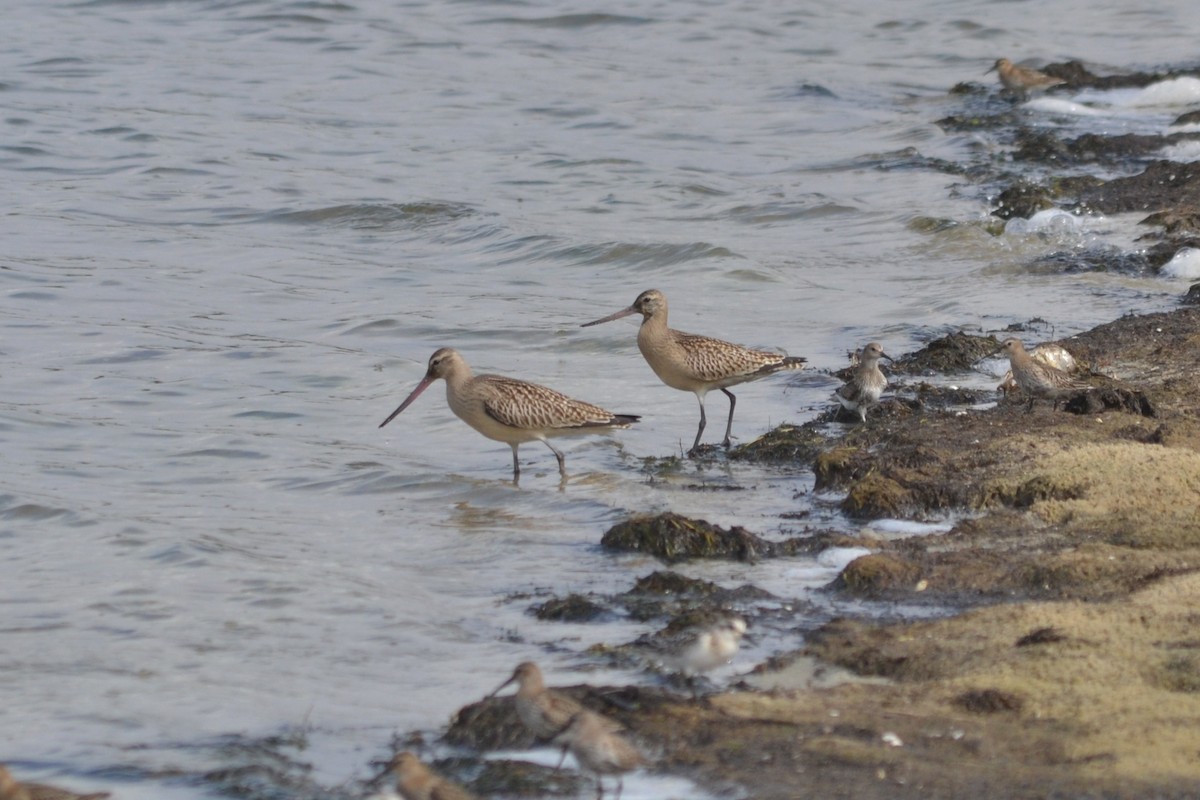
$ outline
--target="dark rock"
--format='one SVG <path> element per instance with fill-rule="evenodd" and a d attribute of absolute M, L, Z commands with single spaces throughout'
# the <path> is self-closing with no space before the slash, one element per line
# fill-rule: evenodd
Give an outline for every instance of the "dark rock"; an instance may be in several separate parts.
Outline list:
<path fill-rule="evenodd" d="M 1015 642 L 1015 647 L 1023 647 L 1044 644 L 1050 644 L 1064 641 L 1068 638 L 1053 627 L 1045 627 L 1037 629 L 1022 637 Z"/>
<path fill-rule="evenodd" d="M 1148 165 L 1142 173 L 1133 176 L 1117 178 L 1082 193 L 1080 203 L 1081 207 L 1109 214 L 1139 211 L 1151 212 L 1182 205 L 1200 206 L 1200 164 L 1157 160 Z"/>
<path fill-rule="evenodd" d="M 892 590 L 911 592 L 920 577 L 920 569 L 916 564 L 894 554 L 875 553 L 859 557 L 851 562 L 833 582 L 831 588 L 859 596 L 873 597 Z"/>
<path fill-rule="evenodd" d="M 1200 305 L 1200 283 L 1192 284 L 1181 302 L 1186 305 Z"/>
<path fill-rule="evenodd" d="M 891 367 L 896 371 L 912 374 L 943 374 L 970 370 L 976 362 L 999 351 L 1000 341 L 993 336 L 976 336 L 960 332 L 954 332 L 944 337 L 934 340 L 917 352 L 896 358 Z"/>
<path fill-rule="evenodd" d="M 1020 697 L 1010 692 L 992 688 L 979 690 L 970 690 L 955 697 L 952 702 L 956 705 L 970 712 L 979 713 L 1018 712 L 1023 708 L 1024 703 Z"/>
<path fill-rule="evenodd" d="M 613 526 L 602 537 L 601 546 L 607 549 L 622 552 L 640 552 L 653 555 L 670 564 L 694 558 L 720 558 L 751 562 L 761 558 L 795 554 L 805 547 L 804 541 L 795 539 L 780 543 L 770 542 L 738 526 L 726 530 L 702 520 L 694 520 L 670 512 L 652 516 L 639 516 Z"/>
<path fill-rule="evenodd" d="M 603 617 L 608 614 L 607 609 L 585 596 L 573 593 L 563 598 L 557 598 L 531 607 L 530 611 L 537 619 L 545 621 L 591 622 Z"/>
<path fill-rule="evenodd" d="M 1110 387 L 1091 388 L 1078 393 L 1067 401 L 1064 407 L 1067 411 L 1077 414 L 1095 414 L 1108 410 L 1120 410 L 1152 418 L 1157 415 L 1152 403 L 1141 391 L 1120 387 Z"/>

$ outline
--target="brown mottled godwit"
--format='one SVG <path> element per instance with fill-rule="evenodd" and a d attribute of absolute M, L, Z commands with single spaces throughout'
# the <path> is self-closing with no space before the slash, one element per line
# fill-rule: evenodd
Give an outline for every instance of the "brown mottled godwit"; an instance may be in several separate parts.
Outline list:
<path fill-rule="evenodd" d="M 520 474 L 518 455 L 519 444 L 536 440 L 544 443 L 554 452 L 563 479 L 566 474 L 563 454 L 548 441 L 550 437 L 603 432 L 617 428 L 624 428 L 639 420 L 640 416 L 614 414 L 597 406 L 573 399 L 543 386 L 497 375 L 473 375 L 470 367 L 458 352 L 450 348 L 441 348 L 430 357 L 426 375 L 401 405 L 380 424 L 381 428 L 402 412 L 436 379 L 446 379 L 448 405 L 458 417 L 487 438 L 509 444 L 512 450 L 514 481 Z"/>
<path fill-rule="evenodd" d="M 1019 388 L 1030 396 L 1028 410 L 1032 410 L 1035 399 L 1039 398 L 1052 399 L 1056 410 L 1061 396 L 1072 391 L 1086 389 L 1087 385 L 1073 379 L 1068 373 L 1032 358 L 1026 351 L 1021 341 L 1016 338 L 1009 338 L 1002 343 L 1001 348 L 1008 356 L 1013 379 Z"/>
<path fill-rule="evenodd" d="M 1002 84 L 1007 90 L 1023 94 L 1029 92 L 1042 90 L 1066 83 L 1065 80 L 1048 75 L 1035 69 L 1016 66 L 1006 58 L 999 58 L 987 72 L 996 71 Z"/>
<path fill-rule="evenodd" d="M 801 357 L 788 357 L 779 353 L 752 349 L 717 339 L 683 332 L 668 327 L 668 304 L 662 292 L 651 289 L 642 292 L 630 307 L 581 326 L 588 327 L 638 313 L 644 315 L 637 337 L 639 349 L 657 376 L 668 386 L 696 394 L 700 408 L 700 420 L 695 440 L 690 454 L 697 451 L 706 423 L 704 400 L 707 392 L 719 388 L 731 401 L 723 445 L 727 448 L 731 446 L 731 430 L 736 398 L 727 388 L 783 371 L 803 368 L 808 360 Z"/>
<path fill-rule="evenodd" d="M 110 796 L 108 792 L 82 794 L 55 787 L 37 783 L 18 783 L 4 765 L 0 765 L 0 800 L 101 800 Z"/>
<path fill-rule="evenodd" d="M 561 735 L 582 769 L 595 774 L 597 782 L 597 800 L 603 796 L 602 775 L 617 775 L 616 800 L 619 800 L 623 785 L 622 775 L 645 763 L 645 759 L 637 749 L 625 739 L 607 726 L 607 720 L 599 715 L 585 710 L 573 716 L 568 723 Z"/>
<path fill-rule="evenodd" d="M 424 764 L 412 752 L 404 751 L 396 755 L 387 766 L 397 778 L 397 788 L 400 795 L 405 800 L 473 800 L 473 796 L 460 786 L 439 775 Z"/>
<path fill-rule="evenodd" d="M 876 342 L 871 342 L 863 348 L 859 360 L 845 384 L 836 390 L 835 395 L 842 407 L 849 411 L 858 413 L 861 421 L 865 423 L 868 409 L 877 404 L 881 395 L 887 384 L 887 379 L 878 366 L 881 358 L 890 361 L 894 360 L 884 352 L 882 345 Z"/>

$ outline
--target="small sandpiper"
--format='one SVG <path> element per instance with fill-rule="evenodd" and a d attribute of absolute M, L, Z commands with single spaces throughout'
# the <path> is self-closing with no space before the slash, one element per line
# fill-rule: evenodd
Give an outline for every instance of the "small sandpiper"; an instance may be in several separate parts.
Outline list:
<path fill-rule="evenodd" d="M 450 348 L 441 348 L 430 357 L 425 377 L 396 410 L 379 425 L 380 429 L 402 412 L 434 381 L 445 378 L 447 386 L 447 401 L 454 414 L 487 438 L 509 444 L 513 454 L 513 480 L 517 480 L 520 474 L 518 444 L 537 440 L 546 444 L 556 456 L 561 477 L 566 480 L 564 455 L 548 441 L 549 437 L 597 433 L 628 427 L 641 418 L 635 415 L 615 414 L 597 406 L 576 400 L 544 386 L 497 375 L 473 375 L 471 368 L 458 352 Z"/>
<path fill-rule="evenodd" d="M 725 448 L 731 447 L 731 430 L 736 398 L 727 388 L 784 371 L 804 368 L 808 360 L 802 357 L 789 357 L 780 353 L 753 349 L 717 339 L 678 331 L 668 327 L 668 306 L 664 293 L 651 289 L 641 292 L 630 307 L 582 325 L 588 327 L 639 313 L 644 317 L 637 336 L 639 350 L 659 379 L 670 387 L 695 393 L 700 407 L 700 421 L 695 439 L 689 455 L 697 454 L 706 422 L 704 402 L 706 394 L 713 389 L 719 389 L 731 400 L 726 432 L 722 443 Z"/>
<path fill-rule="evenodd" d="M 845 384 L 837 389 L 835 393 L 836 398 L 845 410 L 858 413 L 861 422 L 865 423 L 868 409 L 877 404 L 888 382 L 886 377 L 879 367 L 879 359 L 894 360 L 884 352 L 882 345 L 877 342 L 871 342 L 864 347 L 860 355 L 860 359 Z"/>
<path fill-rule="evenodd" d="M 1001 348 L 1008 356 L 1013 380 L 1022 391 L 1029 395 L 1028 410 L 1032 410 L 1035 399 L 1042 398 L 1053 400 L 1055 410 L 1061 397 L 1074 391 L 1088 389 L 1087 385 L 1074 380 L 1069 374 L 1052 366 L 1035 361 L 1026 351 L 1021 341 L 1016 338 L 1009 338 L 1002 343 Z"/>
<path fill-rule="evenodd" d="M 106 792 L 79 794 L 75 792 L 39 783 L 18 783 L 5 766 L 0 765 L 0 800 L 99 800 L 110 797 L 110 793 Z"/>
<path fill-rule="evenodd" d="M 560 737 L 573 717 L 585 711 L 584 707 L 574 699 L 562 693 L 545 687 L 543 673 L 535 663 L 526 661 L 518 665 L 511 676 L 487 697 L 493 697 L 506 687 L 515 682 L 519 685 L 514 699 L 517 715 L 528 730 L 540 740 L 551 742 L 562 748 L 564 758 L 567 746 Z M 608 730 L 615 732 L 620 730 L 619 724 L 600 716 Z M 560 756 L 559 767 L 563 763 Z"/>
<path fill-rule="evenodd" d="M 1053 77 L 1035 69 L 1016 66 L 1006 58 L 999 58 L 987 72 L 997 72 L 1000 80 L 1006 90 L 1020 94 L 1043 90 L 1066 83 L 1064 79 Z"/>
<path fill-rule="evenodd" d="M 424 764 L 411 751 L 404 751 L 397 754 L 388 765 L 388 769 L 396 776 L 398 793 L 405 800 L 474 800 L 473 796 L 459 785 L 439 775 Z"/>
<path fill-rule="evenodd" d="M 567 745 L 582 769 L 595 775 L 597 782 L 597 800 L 603 796 L 602 775 L 613 775 L 617 776 L 617 787 L 614 800 L 619 800 L 623 786 L 623 775 L 647 762 L 639 751 L 623 737 L 610 729 L 606 718 L 586 710 L 573 716 L 559 736 Z"/>

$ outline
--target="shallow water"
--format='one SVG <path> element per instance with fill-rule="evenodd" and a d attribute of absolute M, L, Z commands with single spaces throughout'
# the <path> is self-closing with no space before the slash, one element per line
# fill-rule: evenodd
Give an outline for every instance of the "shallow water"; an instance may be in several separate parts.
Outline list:
<path fill-rule="evenodd" d="M 0 274 L 2 342 L 0 557 L 5 567 L 0 682 L 6 721 L 0 754 L 19 776 L 110 786 L 123 798 L 212 796 L 197 774 L 232 765 L 230 742 L 303 732 L 304 747 L 284 748 L 330 787 L 367 774 L 395 731 L 440 728 L 455 709 L 493 689 L 521 659 L 542 661 L 552 682 L 644 680 L 644 675 L 591 670 L 585 647 L 633 640 L 646 626 L 538 624 L 524 609 L 550 594 L 623 591 L 658 563 L 599 552 L 600 533 L 631 511 L 671 510 L 776 536 L 796 530 L 781 514 L 812 508 L 811 524 L 842 524 L 808 476 L 724 463 L 658 479 L 642 463 L 688 447 L 698 419 L 694 398 L 661 386 L 637 353 L 633 320 L 579 329 L 655 286 L 669 296 L 674 327 L 807 356 L 815 370 L 741 387 L 734 432 L 741 441 L 823 410 L 848 351 L 873 338 L 897 354 L 955 327 L 991 330 L 1040 316 L 1058 337 L 1128 312 L 1169 308 L 1188 280 L 1027 269 L 1037 254 L 1099 246 L 1135 247 L 1136 218 L 1103 218 L 997 236 L 986 233 L 987 191 L 922 165 L 919 156 L 959 162 L 1004 154 L 982 134 L 944 134 L 933 122 L 960 107 L 948 87 L 979 80 L 996 57 L 1089 60 L 1097 71 L 1175 64 L 1193 56 L 1194 3 L 1179 0 L 1137 10 L 1120 3 L 944 3 L 794 6 L 687 2 L 595 6 L 548 2 L 25 2 L 9 4 L 0 78 L 1 164 L 8 200 Z M 376 427 L 422 376 L 429 354 L 453 345 L 478 369 L 524 377 L 645 420 L 629 432 L 562 443 L 573 479 L 561 490 L 551 453 L 526 444 L 520 487 L 511 485 L 509 448 L 480 437 L 452 416 L 436 386 L 384 430 Z M 1177 84 L 1149 93 L 1033 100 L 1025 111 L 1044 125 L 1160 132 L 1200 94 Z M 839 566 L 799 560 L 775 565 L 688 565 L 687 575 L 770 588 L 803 614 Z M 775 633 L 739 655 L 735 668 L 797 643 Z M 727 406 L 711 396 L 706 441 L 719 441 Z"/>

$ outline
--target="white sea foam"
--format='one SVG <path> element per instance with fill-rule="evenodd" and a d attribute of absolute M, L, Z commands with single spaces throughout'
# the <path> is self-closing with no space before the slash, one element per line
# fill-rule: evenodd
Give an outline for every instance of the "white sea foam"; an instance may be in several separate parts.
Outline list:
<path fill-rule="evenodd" d="M 866 526 L 869 530 L 891 536 L 906 536 L 935 534 L 948 532 L 953 526 L 953 522 L 947 521 L 928 523 L 895 519 L 879 519 L 871 522 Z"/>
<path fill-rule="evenodd" d="M 1023 105 L 1027 109 L 1044 113 L 1084 117 L 1101 116 L 1109 115 L 1107 111 L 1101 110 L 1074 100 L 1055 97 L 1042 96 L 1032 99 Z"/>
<path fill-rule="evenodd" d="M 861 556 L 868 555 L 873 551 L 867 548 L 857 547 L 832 547 L 821 552 L 817 557 L 817 561 L 820 565 L 833 569 L 842 570 L 850 563 Z"/>
<path fill-rule="evenodd" d="M 1200 249 L 1194 248 L 1183 248 L 1177 252 L 1173 258 L 1160 270 L 1160 274 L 1166 277 L 1190 279 L 1200 278 Z"/>
<path fill-rule="evenodd" d="M 1019 235 L 1038 233 L 1073 233 L 1082 230 L 1082 222 L 1080 218 L 1062 209 L 1053 208 L 1037 212 L 1027 219 L 1015 217 L 1007 221 L 1005 228 L 1005 232 L 1010 234 Z"/>
<path fill-rule="evenodd" d="M 1200 161 L 1200 142 L 1194 141 L 1187 141 L 1171 145 L 1162 149 L 1162 157 L 1177 162 L 1187 162 Z M 1200 126 L 1195 126 L 1199 132 Z"/>

